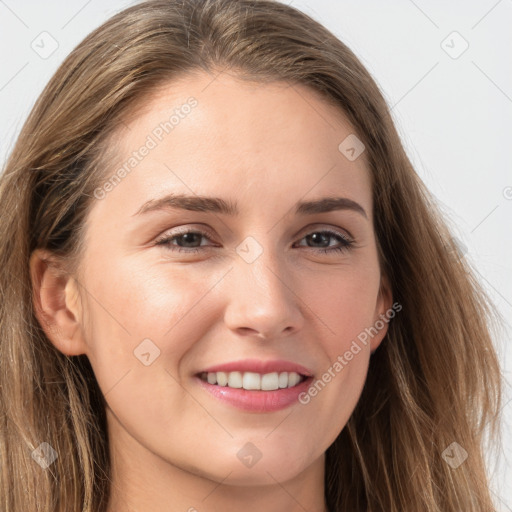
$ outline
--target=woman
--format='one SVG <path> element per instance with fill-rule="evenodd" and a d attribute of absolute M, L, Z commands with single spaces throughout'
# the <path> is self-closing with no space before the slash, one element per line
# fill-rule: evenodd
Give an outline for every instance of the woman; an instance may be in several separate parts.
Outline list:
<path fill-rule="evenodd" d="M 1 509 L 55 511 L 195 510 L 338 511 L 490 511 L 492 506 L 483 457 L 485 429 L 496 437 L 501 396 L 500 371 L 490 334 L 494 310 L 457 248 L 436 206 L 408 161 L 379 88 L 351 51 L 321 25 L 292 7 L 266 0 L 166 1 L 143 2 L 116 15 L 86 38 L 63 63 L 38 100 L 7 163 L 0 186 L 1 286 Z"/>

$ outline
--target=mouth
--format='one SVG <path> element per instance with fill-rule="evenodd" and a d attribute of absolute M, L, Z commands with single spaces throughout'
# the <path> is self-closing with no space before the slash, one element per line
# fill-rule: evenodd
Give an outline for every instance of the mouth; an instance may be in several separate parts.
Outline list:
<path fill-rule="evenodd" d="M 307 390 L 313 381 L 313 374 L 308 368 L 292 362 L 283 360 L 263 361 L 255 359 L 236 361 L 206 368 L 194 375 L 198 384 L 210 397 L 219 402 L 246 412 L 261 413 L 270 413 L 284 409 L 298 402 L 299 396 Z"/>
<path fill-rule="evenodd" d="M 198 375 L 201 380 L 211 385 L 240 389 L 260 391 L 272 391 L 294 387 L 298 385 L 308 378 L 308 376 L 295 372 L 272 372 L 263 374 L 252 372 L 230 371 L 232 372 L 217 371 L 219 372 L 202 372 Z"/>

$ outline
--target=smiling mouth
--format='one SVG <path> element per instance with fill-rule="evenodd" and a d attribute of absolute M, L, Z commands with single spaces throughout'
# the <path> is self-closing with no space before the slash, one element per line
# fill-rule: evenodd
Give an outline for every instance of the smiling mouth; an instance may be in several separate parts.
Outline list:
<path fill-rule="evenodd" d="M 234 371 L 230 372 L 203 372 L 198 375 L 201 380 L 220 387 L 225 387 L 249 390 L 274 391 L 274 390 L 290 388 L 294 387 L 306 380 L 307 376 L 294 372 L 274 372 L 263 374 L 252 372 L 247 372 Z"/>

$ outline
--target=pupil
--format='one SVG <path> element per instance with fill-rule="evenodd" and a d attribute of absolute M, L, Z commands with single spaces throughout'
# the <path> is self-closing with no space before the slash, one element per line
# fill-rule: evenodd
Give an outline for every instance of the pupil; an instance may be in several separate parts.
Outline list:
<path fill-rule="evenodd" d="M 189 243 L 193 243 L 194 239 L 195 238 L 193 237 L 202 236 L 196 233 L 186 233 L 181 236 L 181 237 L 185 242 L 185 244 Z"/>
<path fill-rule="evenodd" d="M 309 234 L 309 238 L 313 240 L 313 242 L 317 242 L 315 243 L 321 242 L 321 239 L 324 238 L 324 241 L 327 242 L 327 246 L 328 244 L 328 240 L 330 236 L 331 235 L 328 235 L 320 233 L 314 233 L 310 235 Z"/>

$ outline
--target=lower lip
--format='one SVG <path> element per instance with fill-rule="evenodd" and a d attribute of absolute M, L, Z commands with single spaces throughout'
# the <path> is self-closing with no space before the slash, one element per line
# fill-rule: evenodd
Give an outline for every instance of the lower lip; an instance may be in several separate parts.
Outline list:
<path fill-rule="evenodd" d="M 286 408 L 298 401 L 298 396 L 308 389 L 314 377 L 309 377 L 294 387 L 275 390 L 271 391 L 253 390 L 246 390 L 242 388 L 233 388 L 210 384 L 199 377 L 196 377 L 202 387 L 208 392 L 218 399 L 235 407 L 242 410 L 254 412 L 271 412 L 281 410 Z"/>

